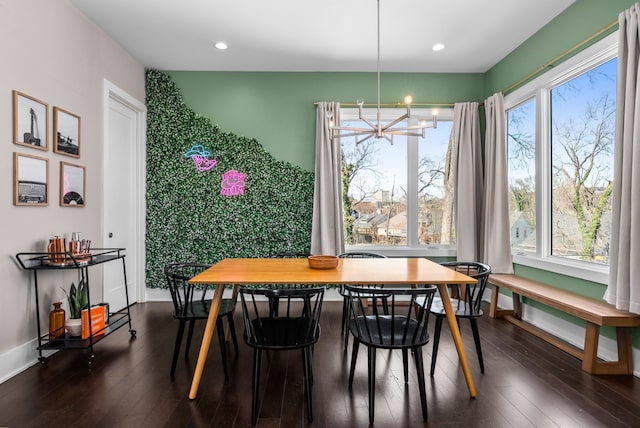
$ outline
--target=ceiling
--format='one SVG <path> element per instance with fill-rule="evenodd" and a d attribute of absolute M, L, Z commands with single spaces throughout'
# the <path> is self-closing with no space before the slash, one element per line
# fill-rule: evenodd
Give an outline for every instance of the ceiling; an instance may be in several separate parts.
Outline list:
<path fill-rule="evenodd" d="M 119 43 L 146 67 L 164 70 L 259 71 L 376 71 L 377 41 L 376 0 L 140 0 L 70 0 L 73 4 Z M 380 0 L 380 72 L 485 72 L 574 2 L 569 0 Z M 219 41 L 227 42 L 229 48 L 223 52 L 213 46 Z M 445 44 L 445 50 L 434 52 L 431 48 L 436 42 Z"/>

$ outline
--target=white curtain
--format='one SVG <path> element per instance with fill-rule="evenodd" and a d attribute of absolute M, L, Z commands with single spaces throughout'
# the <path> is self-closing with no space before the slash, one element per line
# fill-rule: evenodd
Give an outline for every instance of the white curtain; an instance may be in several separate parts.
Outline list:
<path fill-rule="evenodd" d="M 456 218 L 456 233 L 457 259 L 461 261 L 480 261 L 480 222 L 482 206 L 483 188 L 483 183 L 481 149 L 480 133 L 477 102 L 468 102 L 454 104 L 453 137 L 452 141 L 453 145 L 452 153 L 455 175 L 454 195 Z"/>
<path fill-rule="evenodd" d="M 340 125 L 340 104 L 336 102 L 319 102 L 317 106 L 316 135 L 315 170 L 314 198 L 312 224 L 311 249 L 311 254 L 329 254 L 336 255 L 344 252 L 344 235 L 341 178 L 341 166 L 340 145 L 338 140 L 332 140 L 330 128 L 331 122 Z"/>
<path fill-rule="evenodd" d="M 485 159 L 484 190 L 481 239 L 482 245 L 481 261 L 491 266 L 493 273 L 513 273 L 513 268 L 510 244 L 510 226 L 508 202 L 506 116 L 502 93 L 497 93 L 485 100 L 486 125 L 485 140 Z"/>
<path fill-rule="evenodd" d="M 640 314 L 640 143 L 640 75 L 639 68 L 640 46 L 640 3 L 636 4 L 619 15 L 619 35 L 617 85 L 615 142 L 614 157 L 614 185 L 612 211 L 612 221 L 609 284 L 604 297 L 606 301 L 620 309 Z"/>

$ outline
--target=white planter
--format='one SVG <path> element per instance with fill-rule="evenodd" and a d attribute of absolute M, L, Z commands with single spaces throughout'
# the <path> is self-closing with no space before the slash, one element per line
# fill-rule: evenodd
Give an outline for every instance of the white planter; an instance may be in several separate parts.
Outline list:
<path fill-rule="evenodd" d="M 67 319 L 65 323 L 65 325 L 66 329 L 70 336 L 80 336 L 81 334 L 81 320 L 82 319 L 79 318 L 75 319 Z"/>

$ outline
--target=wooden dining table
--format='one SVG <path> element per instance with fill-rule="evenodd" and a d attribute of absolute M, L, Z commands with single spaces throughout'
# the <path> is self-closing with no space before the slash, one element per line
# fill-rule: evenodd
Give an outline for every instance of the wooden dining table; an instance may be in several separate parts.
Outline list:
<path fill-rule="evenodd" d="M 475 398 L 476 393 L 456 319 L 448 293 L 447 284 L 459 284 L 474 283 L 475 279 L 424 258 L 340 258 L 335 269 L 310 269 L 307 259 L 293 258 L 228 258 L 219 262 L 192 278 L 189 282 L 195 284 L 216 285 L 201 345 L 189 395 L 189 399 L 195 399 L 201 379 L 215 326 L 225 285 L 234 285 L 234 297 L 239 286 L 247 284 L 285 284 L 332 285 L 348 284 L 355 285 L 380 284 L 401 285 L 414 287 L 420 285 L 434 285 L 438 288 L 443 304 L 449 326 L 471 398 Z"/>

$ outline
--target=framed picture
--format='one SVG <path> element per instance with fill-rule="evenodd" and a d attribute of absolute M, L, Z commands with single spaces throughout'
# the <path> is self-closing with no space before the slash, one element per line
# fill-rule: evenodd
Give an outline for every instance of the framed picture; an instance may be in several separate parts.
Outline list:
<path fill-rule="evenodd" d="M 44 150 L 48 150 L 48 104 L 15 90 L 13 92 L 14 144 L 22 145 Z"/>
<path fill-rule="evenodd" d="M 60 162 L 60 205 L 67 207 L 85 207 L 85 185 L 86 181 L 85 174 L 85 167 L 65 162 Z"/>
<path fill-rule="evenodd" d="M 44 206 L 48 206 L 48 159 L 21 153 L 14 152 L 14 205 Z"/>
<path fill-rule="evenodd" d="M 79 158 L 80 156 L 80 117 L 63 109 L 58 107 L 54 107 L 54 146 L 53 151 L 57 153 Z"/>

